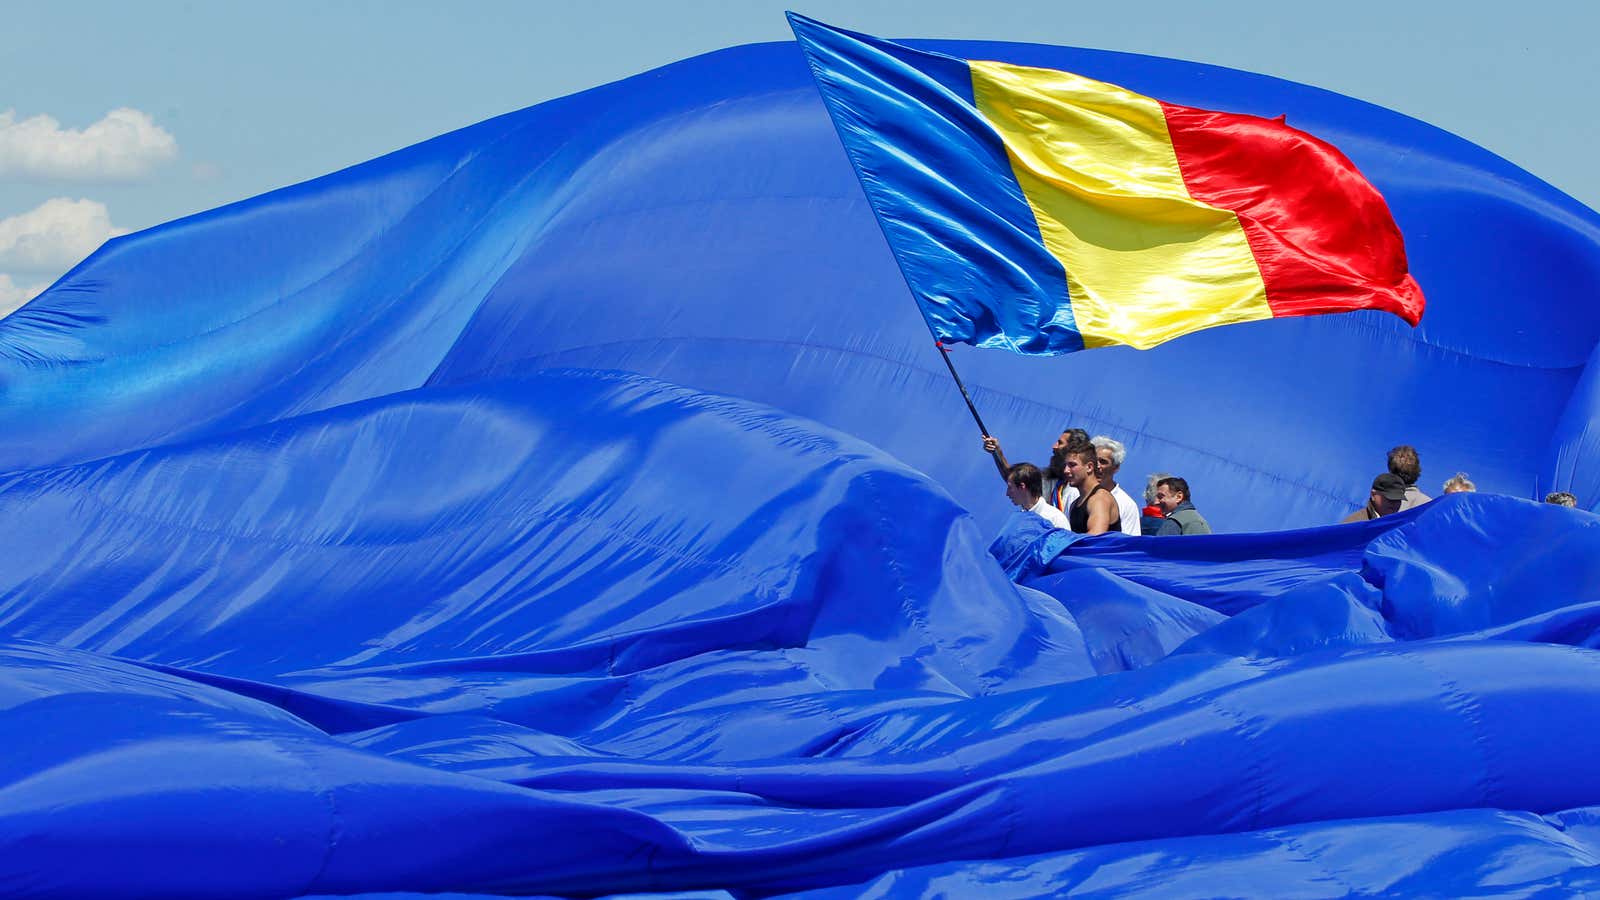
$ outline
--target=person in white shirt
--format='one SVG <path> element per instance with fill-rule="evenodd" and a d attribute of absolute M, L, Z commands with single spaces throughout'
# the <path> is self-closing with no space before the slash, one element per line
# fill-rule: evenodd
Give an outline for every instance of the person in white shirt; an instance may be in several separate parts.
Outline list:
<path fill-rule="evenodd" d="M 1122 443 L 1102 434 L 1089 439 L 1095 448 L 1099 464 L 1100 483 L 1109 490 L 1117 504 L 1120 515 L 1120 529 L 1122 533 L 1134 536 L 1140 536 L 1141 508 L 1123 489 L 1114 478 L 1126 459 L 1126 449 Z"/>
<path fill-rule="evenodd" d="M 1013 504 L 1024 510 L 1038 515 L 1056 528 L 1068 529 L 1067 517 L 1059 510 L 1044 501 L 1041 490 L 1042 472 L 1031 463 L 1019 463 L 1009 467 L 1006 473 L 1006 494 Z"/>
<path fill-rule="evenodd" d="M 1089 439 L 1087 432 L 1079 428 L 1067 428 L 1061 432 L 1051 449 L 1050 463 L 1041 471 L 1041 495 L 1047 503 L 1064 512 L 1077 497 L 1077 490 L 1066 484 L 1063 474 L 1065 448 L 1072 443 L 1085 442 Z M 983 439 L 984 452 L 989 453 L 1003 479 L 1007 477 L 1011 467 L 998 440 L 994 437 L 985 435 Z"/>

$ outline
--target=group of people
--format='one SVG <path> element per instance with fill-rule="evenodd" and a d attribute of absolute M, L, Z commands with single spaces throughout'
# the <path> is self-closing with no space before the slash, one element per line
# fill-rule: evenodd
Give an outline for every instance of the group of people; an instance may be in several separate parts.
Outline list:
<path fill-rule="evenodd" d="M 1428 502 L 1431 498 L 1415 486 L 1421 475 L 1420 460 L 1416 450 L 1407 444 L 1390 449 L 1387 460 L 1388 471 L 1377 476 L 1372 483 L 1368 504 L 1344 518 L 1342 522 L 1364 521 L 1396 513 Z M 1475 492 L 1476 486 L 1465 473 L 1458 472 L 1442 484 L 1443 493 Z M 1567 507 L 1577 507 L 1577 497 L 1570 492 L 1556 491 L 1547 494 L 1544 498 L 1545 503 Z"/>
<path fill-rule="evenodd" d="M 1018 507 L 1044 517 L 1051 525 L 1083 534 L 1118 532 L 1130 535 L 1208 534 L 1212 529 L 1195 507 L 1187 480 L 1163 472 L 1149 477 L 1143 507 L 1136 503 L 1116 478 L 1126 458 L 1126 447 L 1120 442 L 1102 434 L 1091 438 L 1085 430 L 1073 428 L 1062 432 L 1052 447 L 1050 461 L 1044 471 L 1030 463 L 1009 464 L 997 439 L 984 436 L 984 449 L 989 452 L 1006 483 L 1007 497 Z"/>
<path fill-rule="evenodd" d="M 1124 444 L 1103 434 L 1091 438 L 1086 431 L 1072 427 L 1062 432 L 1052 447 L 1049 465 L 1043 470 L 1030 463 L 1009 464 L 997 439 L 986 435 L 982 442 L 1005 480 L 1007 497 L 1020 508 L 1038 515 L 1056 527 L 1088 535 L 1110 532 L 1150 536 L 1209 534 L 1212 528 L 1195 507 L 1191 490 L 1186 479 L 1163 472 L 1149 476 L 1144 494 L 1145 505 L 1140 507 L 1116 479 L 1127 455 Z M 1343 518 L 1344 523 L 1369 520 L 1396 513 L 1426 503 L 1432 498 L 1416 486 L 1421 474 L 1420 458 L 1414 446 L 1400 445 L 1388 451 L 1387 470 L 1373 480 L 1367 505 Z M 1477 486 L 1460 471 L 1442 484 L 1443 493 L 1474 492 Z M 1575 496 L 1567 492 L 1551 492 L 1544 502 L 1571 507 L 1578 505 Z"/>
<path fill-rule="evenodd" d="M 1401 445 L 1390 450 L 1387 459 L 1387 471 L 1379 475 L 1373 480 L 1367 505 L 1349 514 L 1340 523 L 1346 523 L 1369 520 L 1396 513 L 1425 503 L 1433 499 L 1415 486 L 1421 475 L 1420 459 L 1414 447 Z M 1443 485 L 1444 492 L 1473 491 L 1476 487 L 1462 472 Z"/>

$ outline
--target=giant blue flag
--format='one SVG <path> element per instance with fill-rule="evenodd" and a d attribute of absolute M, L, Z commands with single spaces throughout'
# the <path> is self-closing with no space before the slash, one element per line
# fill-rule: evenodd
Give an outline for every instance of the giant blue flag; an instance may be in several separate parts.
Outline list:
<path fill-rule="evenodd" d="M 1065 420 L 1126 440 L 1132 481 L 1146 467 L 1181 471 L 1219 531 L 1214 537 L 1065 539 L 1006 506 L 985 456 L 943 434 L 951 397 L 928 366 L 926 333 L 795 45 L 735 48 L 491 120 L 305 184 L 115 239 L 0 327 L 0 886 L 18 896 L 386 896 L 410 892 L 571 897 L 1148 894 L 1529 896 L 1595 893 L 1597 843 L 1600 517 L 1489 492 L 1444 498 L 1391 518 L 1339 527 L 1394 442 L 1416 443 L 1428 482 L 1467 466 L 1483 487 L 1521 496 L 1554 483 L 1594 503 L 1596 260 L 1596 215 L 1487 152 L 1396 114 L 1295 84 L 1171 61 L 1048 47 L 948 43 L 931 49 L 1081 74 L 1175 101 L 1253 113 L 1279 110 L 1342 147 L 1390 200 L 1431 307 L 1418 329 L 1378 312 L 1242 324 L 1135 353 L 1112 349 L 1050 362 L 983 353 L 966 368 L 999 430 L 1046 444 Z M 1516 329 L 1502 317 L 1509 284 L 1524 285 Z"/>

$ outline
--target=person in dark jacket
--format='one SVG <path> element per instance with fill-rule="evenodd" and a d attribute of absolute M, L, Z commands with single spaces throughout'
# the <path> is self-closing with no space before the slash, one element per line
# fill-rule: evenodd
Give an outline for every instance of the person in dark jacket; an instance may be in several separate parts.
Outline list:
<path fill-rule="evenodd" d="M 1165 518 L 1156 536 L 1211 534 L 1211 529 L 1207 521 L 1194 506 L 1190 489 L 1185 479 L 1175 476 L 1169 476 L 1158 481 L 1156 488 L 1156 503 L 1165 512 Z"/>

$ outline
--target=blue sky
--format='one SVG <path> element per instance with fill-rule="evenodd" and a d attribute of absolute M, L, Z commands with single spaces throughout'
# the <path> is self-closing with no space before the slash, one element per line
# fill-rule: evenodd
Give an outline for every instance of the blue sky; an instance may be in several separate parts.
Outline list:
<path fill-rule="evenodd" d="M 1600 175 L 1592 160 L 1600 139 L 1593 96 L 1600 65 L 1591 43 L 1600 30 L 1600 4 L 1576 0 L 1514 4 L 1463 2 L 1167 2 L 834 2 L 467 2 L 292 0 L 266 3 L 148 0 L 132 3 L 57 1 L 7 4 L 0 17 L 0 313 L 49 283 L 110 234 L 136 230 L 333 171 L 467 124 L 720 47 L 790 38 L 782 12 L 789 7 L 834 24 L 891 37 L 970 38 L 1076 45 L 1184 58 L 1286 77 L 1378 103 L 1458 133 L 1513 161 L 1593 207 L 1600 207 Z"/>

